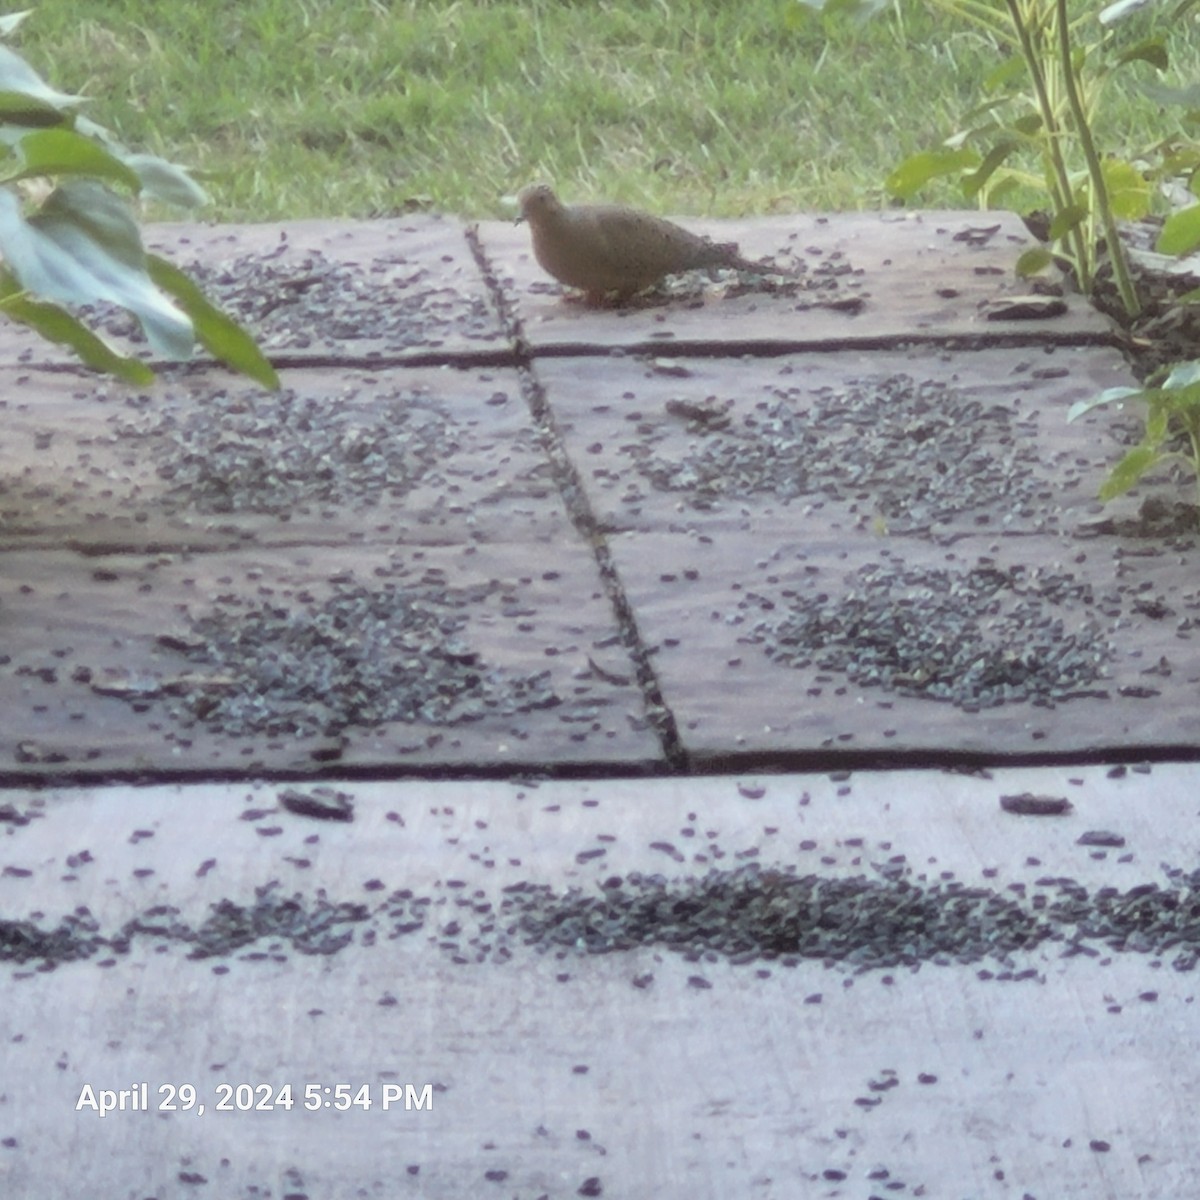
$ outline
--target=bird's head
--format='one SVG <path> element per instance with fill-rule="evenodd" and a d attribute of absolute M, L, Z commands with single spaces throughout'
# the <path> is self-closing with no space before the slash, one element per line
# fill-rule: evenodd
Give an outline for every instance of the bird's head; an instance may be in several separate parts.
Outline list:
<path fill-rule="evenodd" d="M 528 221 L 534 223 L 560 210 L 562 206 L 550 185 L 545 183 L 537 183 L 524 187 L 518 194 L 519 215 L 516 222 Z"/>

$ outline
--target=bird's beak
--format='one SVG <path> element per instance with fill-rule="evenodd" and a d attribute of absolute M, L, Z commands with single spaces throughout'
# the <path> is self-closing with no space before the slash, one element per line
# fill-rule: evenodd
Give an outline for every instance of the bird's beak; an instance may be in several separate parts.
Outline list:
<path fill-rule="evenodd" d="M 525 222 L 526 218 L 523 212 L 519 212 L 514 219 L 514 225 L 518 225 Z"/>

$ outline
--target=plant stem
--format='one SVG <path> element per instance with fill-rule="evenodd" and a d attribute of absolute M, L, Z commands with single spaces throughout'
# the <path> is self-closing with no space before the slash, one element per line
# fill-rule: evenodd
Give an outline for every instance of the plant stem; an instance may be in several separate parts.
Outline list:
<path fill-rule="evenodd" d="M 1104 226 L 1106 242 L 1116 285 L 1127 314 L 1132 317 L 1141 312 L 1141 305 L 1129 273 L 1127 260 L 1119 236 L 1101 164 L 1091 133 L 1089 122 L 1080 98 L 1072 59 L 1066 0 L 1056 0 L 1058 37 L 1062 73 L 1067 99 L 1076 133 L 1085 157 L 1096 205 L 1099 209 Z"/>
<path fill-rule="evenodd" d="M 1061 130 L 1055 109 L 1050 100 L 1037 51 L 1017 0 L 1005 0 L 1036 95 L 1046 133 L 1052 169 L 1052 185 L 1057 210 L 1062 213 L 1072 206 L 1074 196 L 1061 146 Z M 1076 224 L 1068 235 L 1072 243 L 1078 287 L 1085 295 L 1090 294 L 1092 287 L 1091 257 L 1087 240 L 1080 226 Z"/>

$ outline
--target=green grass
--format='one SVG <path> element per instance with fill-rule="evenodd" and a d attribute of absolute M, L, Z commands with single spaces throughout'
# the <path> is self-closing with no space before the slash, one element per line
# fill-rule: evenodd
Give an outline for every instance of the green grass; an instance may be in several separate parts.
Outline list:
<path fill-rule="evenodd" d="M 530 179 L 551 179 L 569 199 L 609 198 L 671 212 L 719 215 L 877 207 L 886 203 L 881 181 L 898 160 L 937 143 L 980 96 L 977 83 L 1000 59 L 985 38 L 910 1 L 865 26 L 824 29 L 793 0 L 510 0 L 406 3 L 381 0 L 241 0 L 237 3 L 156 4 L 145 0 L 42 0 L 14 44 L 55 86 L 92 97 L 87 112 L 135 146 L 194 167 L 215 198 L 209 216 L 230 220 L 382 215 L 424 207 L 476 217 L 508 215 L 504 200 Z M 1164 136 L 1172 122 L 1142 100 L 1117 99 L 1099 133 L 1121 154 Z M 1174 82 L 1196 77 L 1200 38 L 1178 30 Z M 948 188 L 922 202 L 962 207 L 961 197 Z"/>

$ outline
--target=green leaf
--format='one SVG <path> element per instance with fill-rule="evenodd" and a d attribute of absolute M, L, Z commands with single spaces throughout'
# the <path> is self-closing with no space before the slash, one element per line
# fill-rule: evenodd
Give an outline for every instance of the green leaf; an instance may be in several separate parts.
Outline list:
<path fill-rule="evenodd" d="M 1039 245 L 1028 249 L 1019 256 L 1015 268 L 1016 275 L 1020 278 L 1026 278 L 1036 275 L 1052 264 L 1053 256 L 1047 247 Z"/>
<path fill-rule="evenodd" d="M 129 152 L 108 129 L 81 114 L 76 119 L 76 130 L 96 142 L 136 174 L 142 189 L 154 198 L 178 207 L 195 208 L 208 202 L 208 196 L 184 168 L 159 156 Z"/>
<path fill-rule="evenodd" d="M 1166 71 L 1169 66 L 1169 58 L 1163 37 L 1153 37 L 1138 43 L 1122 52 L 1117 59 L 1118 66 L 1134 61 L 1146 61 L 1160 71 Z"/>
<path fill-rule="evenodd" d="M 1071 423 L 1097 408 L 1112 403 L 1135 397 L 1144 397 L 1146 390 L 1134 387 L 1122 386 L 1107 389 L 1092 397 L 1074 403 L 1068 411 L 1067 421 Z"/>
<path fill-rule="evenodd" d="M 1169 411 L 1169 415 L 1173 415 L 1185 420 L 1191 419 L 1200 408 L 1200 385 L 1192 385 L 1187 387 L 1174 389 L 1165 392 L 1167 399 L 1164 407 Z"/>
<path fill-rule="evenodd" d="M 192 280 L 167 260 L 152 254 L 146 258 L 150 277 L 164 291 L 174 297 L 193 322 L 197 338 L 216 358 L 271 390 L 278 390 L 280 383 L 278 376 L 253 339 L 243 328 L 211 304 Z"/>
<path fill-rule="evenodd" d="M 1200 361 L 1192 360 L 1182 363 L 1173 364 L 1161 386 L 1164 391 L 1170 390 L 1189 389 L 1200 383 Z"/>
<path fill-rule="evenodd" d="M 979 161 L 978 154 L 965 148 L 955 149 L 939 149 L 921 152 L 905 160 L 885 179 L 885 187 L 894 196 L 908 200 L 933 179 L 947 175 L 958 174 L 977 165 Z"/>
<path fill-rule="evenodd" d="M 1151 391 L 1148 411 L 1141 445 L 1145 447 L 1156 448 L 1167 438 L 1170 424 L 1170 406 L 1162 401 L 1161 395 Z"/>
<path fill-rule="evenodd" d="M 998 143 L 987 153 L 979 167 L 973 172 L 962 179 L 963 195 L 969 199 L 975 197 L 1011 153 L 1018 149 L 1018 142 L 1006 140 Z"/>
<path fill-rule="evenodd" d="M 38 296 L 66 303 L 84 304 L 106 300 L 128 309 L 138 318 L 154 351 L 174 359 L 189 358 L 194 344 L 193 323 L 156 288 L 147 273 L 145 255 L 138 230 L 126 202 L 98 181 L 71 179 L 59 184 L 36 215 L 26 220 L 11 189 L 0 189 L 0 255 L 24 288 Z"/>
<path fill-rule="evenodd" d="M 122 154 L 121 161 L 135 173 L 146 193 L 165 203 L 184 208 L 198 208 L 209 202 L 209 197 L 202 187 L 192 179 L 182 167 L 156 156 L 141 154 Z"/>
<path fill-rule="evenodd" d="M 66 128 L 44 129 L 25 135 L 14 147 L 22 162 L 20 167 L 0 177 L 0 182 L 9 183 L 32 177 L 77 174 L 112 180 L 137 192 L 141 184 L 136 173 L 90 139 Z"/>
<path fill-rule="evenodd" d="M 67 180 L 53 190 L 28 223 L 47 236 L 60 236 L 66 243 L 84 235 L 105 250 L 108 256 L 127 266 L 137 269 L 144 269 L 145 253 L 137 226 L 128 203 L 104 184 L 89 180 Z"/>
<path fill-rule="evenodd" d="M 42 78 L 23 58 L 5 46 L 0 46 L 0 92 L 20 93 L 56 108 L 68 108 L 82 102 L 85 97 L 60 92 L 49 85 Z"/>
<path fill-rule="evenodd" d="M 781 19 L 783 29 L 790 33 L 807 31 L 812 23 L 819 15 L 800 2 L 790 4 L 782 10 Z"/>
<path fill-rule="evenodd" d="M 989 189 L 989 207 L 995 208 L 1002 207 L 1018 207 L 1015 203 L 1011 205 L 1001 203 L 1006 196 L 1017 191 L 1022 186 L 1019 179 L 1005 170 Z"/>
<path fill-rule="evenodd" d="M 1101 169 L 1114 215 L 1121 219 L 1133 221 L 1142 219 L 1150 210 L 1152 194 L 1150 185 L 1141 171 L 1128 162 L 1114 158 L 1104 158 L 1101 164 Z"/>
<path fill-rule="evenodd" d="M 1169 255 L 1181 256 L 1189 253 L 1200 245 L 1200 203 L 1172 214 L 1165 221 L 1155 245 L 1156 252 Z"/>
<path fill-rule="evenodd" d="M 1050 226 L 1048 237 L 1051 242 L 1060 240 L 1086 220 L 1089 214 L 1089 209 L 1085 204 L 1075 203 L 1067 206 L 1055 213 Z"/>
<path fill-rule="evenodd" d="M 1142 444 L 1130 450 L 1112 470 L 1100 489 L 1099 494 L 1101 500 L 1107 501 L 1125 493 L 1137 484 L 1143 475 L 1157 464 L 1164 457 L 1154 448 Z"/>
<path fill-rule="evenodd" d="M 117 353 L 69 312 L 54 303 L 33 300 L 24 292 L 10 272 L 0 267 L 0 312 L 30 327 L 45 339 L 69 347 L 90 368 L 115 376 L 131 384 L 145 386 L 154 381 L 154 372 L 145 364 Z"/>
<path fill-rule="evenodd" d="M 23 92 L 0 90 L 0 121 L 12 125 L 29 128 L 46 128 L 60 126 L 69 126 L 74 122 L 71 114 L 48 102 L 31 96 Z"/>

